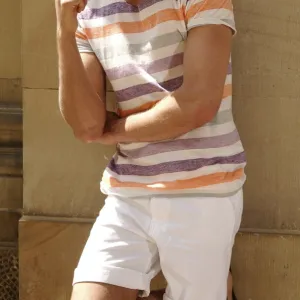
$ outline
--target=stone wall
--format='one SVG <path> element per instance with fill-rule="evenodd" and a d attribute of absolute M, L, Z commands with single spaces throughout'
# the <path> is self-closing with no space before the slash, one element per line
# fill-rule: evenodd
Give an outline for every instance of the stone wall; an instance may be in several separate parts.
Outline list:
<path fill-rule="evenodd" d="M 300 274 L 300 242 L 299 238 L 300 220 L 299 200 L 300 196 L 299 156 L 300 146 L 300 119 L 298 115 L 300 108 L 300 87 L 298 83 L 300 67 L 300 13 L 298 0 L 235 0 L 235 7 L 239 34 L 235 41 L 233 56 L 234 80 L 234 112 L 247 153 L 249 163 L 247 169 L 248 179 L 245 189 L 245 211 L 242 229 L 237 239 L 233 260 L 236 287 L 239 300 L 297 300 L 300 292 L 298 281 Z M 22 50 L 24 125 L 24 216 L 20 223 L 20 258 L 21 300 L 65 300 L 69 299 L 73 271 L 94 219 L 102 205 L 104 198 L 100 193 L 98 185 L 103 169 L 114 149 L 95 145 L 85 145 L 75 140 L 59 114 L 57 100 L 57 69 L 55 43 L 55 18 L 53 0 L 23 0 L 22 11 Z M 157 287 L 164 285 L 164 279 L 160 278 L 153 284 Z M 6 76 L 18 77 L 18 66 L 10 70 L 15 73 Z M 113 94 L 108 91 L 107 98 L 112 100 Z"/>

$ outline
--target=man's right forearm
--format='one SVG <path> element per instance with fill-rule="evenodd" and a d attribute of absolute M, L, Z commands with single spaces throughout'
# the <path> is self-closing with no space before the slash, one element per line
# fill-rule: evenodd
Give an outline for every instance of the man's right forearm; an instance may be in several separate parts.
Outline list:
<path fill-rule="evenodd" d="M 66 121 L 71 127 L 76 137 L 86 142 L 97 140 L 102 135 L 105 122 L 105 116 L 106 112 L 104 99 L 101 99 L 89 79 L 78 50 L 76 43 L 75 35 L 71 33 L 66 33 L 58 32 L 57 35 L 59 63 L 59 100 L 61 113 Z"/>

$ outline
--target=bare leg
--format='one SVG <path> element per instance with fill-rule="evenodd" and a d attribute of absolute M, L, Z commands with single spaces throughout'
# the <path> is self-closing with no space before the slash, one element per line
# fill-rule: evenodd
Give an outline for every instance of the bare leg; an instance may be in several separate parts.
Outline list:
<path fill-rule="evenodd" d="M 232 275 L 230 271 L 227 282 L 227 300 L 233 300 L 232 298 L 233 282 Z"/>
<path fill-rule="evenodd" d="M 111 285 L 99 283 L 79 283 L 74 286 L 72 295 L 71 300 L 136 300 L 138 291 Z"/>

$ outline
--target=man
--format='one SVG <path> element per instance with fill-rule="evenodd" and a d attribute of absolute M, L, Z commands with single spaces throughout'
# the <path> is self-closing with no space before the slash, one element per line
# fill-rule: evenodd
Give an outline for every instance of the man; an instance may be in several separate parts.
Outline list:
<path fill-rule="evenodd" d="M 72 300 L 131 300 L 149 295 L 150 281 L 162 269 L 168 284 L 163 300 L 225 300 L 227 292 L 226 282 L 235 235 L 239 227 L 242 212 L 245 156 L 233 119 L 231 109 L 232 82 L 230 56 L 232 36 L 235 30 L 231 0 L 137 0 L 130 2 L 117 0 L 56 0 L 60 90 L 60 107 L 62 114 L 77 138 L 89 143 L 117 144 L 117 152 L 105 171 L 101 184 L 101 191 L 107 195 L 106 203 L 92 230 L 75 273 Z M 118 101 L 118 116 L 106 112 L 105 99 L 105 79 L 106 75 L 111 83 Z"/>

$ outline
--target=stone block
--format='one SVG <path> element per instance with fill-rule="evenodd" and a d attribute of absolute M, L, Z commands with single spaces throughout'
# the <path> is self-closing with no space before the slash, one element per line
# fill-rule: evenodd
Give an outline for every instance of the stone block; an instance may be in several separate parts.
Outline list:
<path fill-rule="evenodd" d="M 0 78 L 21 78 L 21 1 L 17 0 L 11 1 L 5 1 L 1 3 L 0 18 L 1 41 L 0 54 Z"/>
<path fill-rule="evenodd" d="M 49 90 L 24 90 L 24 96 L 24 206 L 25 214 L 40 215 L 85 217 L 95 217 L 102 206 L 104 198 L 99 189 L 99 184 L 103 171 L 114 151 L 114 147 L 106 147 L 99 144 L 88 145 L 80 142 L 75 139 L 71 130 L 63 120 L 59 112 L 57 91 Z"/>

